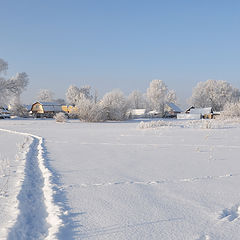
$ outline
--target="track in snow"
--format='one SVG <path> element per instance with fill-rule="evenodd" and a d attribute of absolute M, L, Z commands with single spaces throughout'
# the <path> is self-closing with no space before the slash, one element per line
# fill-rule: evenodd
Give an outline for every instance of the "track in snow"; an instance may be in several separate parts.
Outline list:
<path fill-rule="evenodd" d="M 44 159 L 44 151 L 43 138 L 35 135 L 2 129 L 0 129 L 2 131 L 14 134 L 18 134 L 30 137 L 32 141 L 29 147 L 29 150 L 26 156 L 24 179 L 18 197 L 18 202 L 19 214 L 13 227 L 9 230 L 8 240 L 15 239 L 43 239 L 52 240 L 57 239 L 57 234 L 62 224 L 62 220 L 60 219 L 61 211 L 60 207 L 54 203 L 54 196 L 53 185 L 51 182 L 52 175 L 50 171 L 46 166 L 46 159 Z"/>
<path fill-rule="evenodd" d="M 38 165 L 37 152 L 36 150 L 38 143 L 37 139 L 33 139 L 27 154 L 25 170 L 25 175 L 21 190 L 18 196 L 19 205 L 18 207 L 20 211 L 17 220 L 15 224 L 8 235 L 8 239 L 24 239 L 28 236 L 28 239 L 44 239 L 47 235 L 48 227 L 45 220 L 47 215 L 46 209 L 45 209 L 43 193 L 42 188 L 44 184 L 44 180 Z"/>
<path fill-rule="evenodd" d="M 235 174 L 229 174 L 217 176 L 204 176 L 191 178 L 175 179 L 176 180 L 165 179 L 154 181 L 132 181 L 112 182 L 101 183 L 85 184 L 86 183 L 70 185 L 66 186 L 68 187 L 101 187 L 115 185 L 130 185 L 134 184 L 147 185 L 167 184 L 175 184 L 187 182 L 191 183 L 192 182 L 204 181 L 213 180 L 217 180 L 227 178 L 236 177 L 240 176 L 239 172 Z"/>

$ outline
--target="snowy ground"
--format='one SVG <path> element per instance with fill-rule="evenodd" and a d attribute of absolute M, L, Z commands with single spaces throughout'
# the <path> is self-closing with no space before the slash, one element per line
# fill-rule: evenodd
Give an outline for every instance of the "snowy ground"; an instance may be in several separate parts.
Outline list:
<path fill-rule="evenodd" d="M 0 221 L 4 223 L 0 225 L 0 238 L 17 239 L 27 239 L 26 236 L 32 236 L 33 239 L 68 239 L 127 239 L 206 240 L 239 239 L 240 233 L 240 193 L 239 189 L 240 177 L 240 164 L 239 160 L 240 146 L 240 125 L 229 122 L 224 125 L 221 123 L 207 124 L 200 121 L 170 121 L 165 123 L 142 125 L 138 128 L 139 121 L 113 123 L 81 123 L 77 121 L 71 121 L 65 124 L 58 124 L 51 120 L 1 120 L 0 128 L 11 130 L 7 132 L 0 131 L 0 138 L 1 166 L 6 166 L 9 184 L 0 197 L 0 207 L 6 210 L 0 212 Z M 7 177 L 0 174 L 1 185 Z M 20 136 L 19 132 L 29 134 Z M 8 204 L 15 201 L 15 205 Z"/>

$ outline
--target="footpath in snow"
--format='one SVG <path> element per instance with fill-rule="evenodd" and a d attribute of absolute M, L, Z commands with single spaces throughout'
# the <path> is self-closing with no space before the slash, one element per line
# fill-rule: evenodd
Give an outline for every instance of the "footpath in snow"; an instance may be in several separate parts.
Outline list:
<path fill-rule="evenodd" d="M 46 159 L 44 159 L 45 150 L 43 142 L 43 138 L 32 134 L 25 133 L 3 129 L 0 129 L 0 133 L 4 133 L 6 135 L 19 136 L 23 136 L 25 140 L 19 147 L 19 152 L 16 158 L 20 164 L 16 168 L 18 173 L 15 177 L 15 187 L 12 183 L 11 189 L 6 187 L 10 184 L 7 182 L 1 186 L 1 195 L 8 201 L 7 195 L 11 197 L 10 201 L 14 203 L 12 207 L 8 206 L 7 210 L 11 212 L 8 214 L 9 220 L 2 219 L 4 224 L 1 225 L 0 234 L 1 239 L 36 239 L 57 239 L 57 234 L 62 223 L 60 218 L 61 212 L 60 207 L 54 203 L 53 195 L 54 197 L 53 186 L 51 179 L 52 175 L 50 171 L 46 166 Z M 2 165 L 3 171 L 7 171 L 8 177 L 8 181 L 14 182 L 12 179 L 11 171 L 7 170 L 6 166 Z M 12 189 L 16 189 L 14 193 L 10 193 Z"/>

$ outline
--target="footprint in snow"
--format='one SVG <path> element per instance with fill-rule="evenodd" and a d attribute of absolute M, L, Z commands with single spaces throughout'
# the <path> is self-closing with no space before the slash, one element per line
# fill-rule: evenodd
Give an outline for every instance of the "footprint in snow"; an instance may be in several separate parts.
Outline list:
<path fill-rule="evenodd" d="M 227 208 L 222 211 L 222 213 L 219 218 L 222 219 L 227 218 L 230 222 L 234 220 L 239 217 L 240 210 L 240 206 L 237 204 L 235 205 L 230 209 Z"/>

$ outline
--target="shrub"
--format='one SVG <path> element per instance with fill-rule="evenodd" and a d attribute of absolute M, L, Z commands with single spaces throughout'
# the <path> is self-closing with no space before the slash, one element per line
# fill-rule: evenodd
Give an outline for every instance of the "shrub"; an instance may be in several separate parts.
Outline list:
<path fill-rule="evenodd" d="M 66 113 L 61 112 L 57 113 L 54 117 L 54 119 L 57 121 L 55 122 L 63 123 L 67 122 L 67 116 L 64 114 Z"/>
<path fill-rule="evenodd" d="M 233 103 L 227 103 L 224 107 L 224 109 L 222 113 L 223 118 L 239 118 L 240 116 L 240 100 L 239 102 Z"/>
<path fill-rule="evenodd" d="M 145 122 L 141 121 L 138 125 L 138 128 L 142 129 L 151 128 L 156 128 L 166 126 L 172 125 L 170 123 L 165 121 L 160 120 L 158 121 Z"/>

